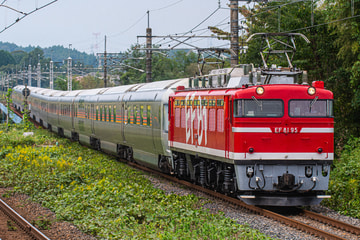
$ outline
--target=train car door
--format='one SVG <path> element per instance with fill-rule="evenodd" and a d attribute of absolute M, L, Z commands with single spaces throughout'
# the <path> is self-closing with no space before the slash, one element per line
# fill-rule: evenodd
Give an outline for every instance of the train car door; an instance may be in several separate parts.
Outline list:
<path fill-rule="evenodd" d="M 122 139 L 124 143 L 126 142 L 125 135 L 125 124 L 127 124 L 127 112 L 125 110 L 125 104 L 122 98 L 121 104 L 121 108 L 120 112 L 121 116 L 120 122 L 122 123 L 120 123 L 121 133 Z"/>
<path fill-rule="evenodd" d="M 231 101 L 231 96 L 224 96 L 224 123 L 225 141 L 225 158 L 229 158 L 230 144 L 231 146 L 230 139 L 230 130 L 232 129 L 231 126 L 232 113 L 230 101 Z"/>
<path fill-rule="evenodd" d="M 57 111 L 57 126 L 60 126 L 60 116 L 62 108 L 62 106 L 59 102 L 57 105 L 58 106 Z"/>
<path fill-rule="evenodd" d="M 94 122 L 95 118 L 95 106 L 92 102 L 90 109 L 90 118 L 91 130 L 92 134 L 95 134 Z"/>
<path fill-rule="evenodd" d="M 174 138 L 174 124 L 175 118 L 174 99 L 175 98 L 171 97 L 169 99 L 169 112 L 170 110 L 169 117 L 169 123 L 168 136 L 168 140 L 170 144 L 168 145 L 172 146 Z"/>
<path fill-rule="evenodd" d="M 161 139 L 162 141 L 162 136 L 163 134 L 161 130 L 162 118 L 163 106 L 160 101 L 156 101 L 158 94 L 155 94 L 153 103 L 151 107 L 151 113 L 149 114 L 151 121 L 152 136 L 153 140 L 154 150 L 156 152 L 162 152 L 161 148 L 162 144 Z"/>
<path fill-rule="evenodd" d="M 73 132 L 75 128 L 74 124 L 75 112 L 75 102 L 74 104 L 75 99 L 73 99 L 71 103 L 71 111 L 70 115 L 71 119 L 71 126 Z"/>

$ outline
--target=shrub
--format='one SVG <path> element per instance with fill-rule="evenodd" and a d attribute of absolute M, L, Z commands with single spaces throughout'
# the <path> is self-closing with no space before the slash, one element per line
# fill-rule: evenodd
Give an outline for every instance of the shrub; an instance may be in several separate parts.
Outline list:
<path fill-rule="evenodd" d="M 324 201 L 324 204 L 341 213 L 347 215 L 354 217 L 360 218 L 360 149 L 360 138 L 351 138 L 348 142 L 343 151 L 339 160 L 335 162 L 330 178 L 329 192 L 332 196 L 331 199 Z"/>

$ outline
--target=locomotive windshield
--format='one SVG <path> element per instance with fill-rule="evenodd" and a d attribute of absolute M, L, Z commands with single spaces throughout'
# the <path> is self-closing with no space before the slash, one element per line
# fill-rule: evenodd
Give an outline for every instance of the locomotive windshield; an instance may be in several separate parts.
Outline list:
<path fill-rule="evenodd" d="M 282 117 L 284 114 L 284 104 L 282 100 L 270 99 L 257 99 L 254 97 L 251 99 L 245 99 L 235 100 L 234 105 L 234 116 L 237 117 Z"/>
<path fill-rule="evenodd" d="M 289 113 L 290 117 L 333 117 L 333 101 L 331 100 L 319 100 L 316 98 L 312 100 L 290 100 L 289 105 Z"/>

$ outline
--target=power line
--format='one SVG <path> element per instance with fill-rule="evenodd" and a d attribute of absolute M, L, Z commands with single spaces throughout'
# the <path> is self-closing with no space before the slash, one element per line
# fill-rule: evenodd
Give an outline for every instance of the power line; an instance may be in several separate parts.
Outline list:
<path fill-rule="evenodd" d="M 338 22 L 345 21 L 351 19 L 360 17 L 360 15 L 355 15 L 353 16 L 344 18 L 331 21 L 324 23 L 319 24 L 307 27 L 296 29 L 284 32 L 281 33 L 288 33 L 296 31 L 305 30 L 313 28 L 322 26 Z"/>
<path fill-rule="evenodd" d="M 24 15 L 22 17 L 18 18 L 11 24 L 7 26 L 2 30 L 0 32 L 1 33 L 3 32 L 17 23 L 24 18 L 44 8 L 58 1 L 59 0 L 55 0 L 51 1 L 51 2 L 44 5 L 33 10 L 28 13 L 23 13 Z M 7 0 L 2 1 L 4 2 Z"/>
<path fill-rule="evenodd" d="M 173 3 L 163 7 L 156 9 L 148 10 L 151 12 L 158 11 L 169 8 L 183 1 L 184 0 L 180 0 L 178 1 L 177 1 Z"/>
<path fill-rule="evenodd" d="M 143 18 L 147 16 L 147 13 L 146 13 L 143 15 L 136 21 L 126 29 L 121 32 L 116 34 L 110 35 L 110 37 L 116 37 L 123 34 L 127 32 L 137 25 Z M 149 10 L 150 11 L 159 11 L 164 9 L 169 8 L 183 1 L 184 0 L 180 0 L 168 5 L 157 9 Z"/>

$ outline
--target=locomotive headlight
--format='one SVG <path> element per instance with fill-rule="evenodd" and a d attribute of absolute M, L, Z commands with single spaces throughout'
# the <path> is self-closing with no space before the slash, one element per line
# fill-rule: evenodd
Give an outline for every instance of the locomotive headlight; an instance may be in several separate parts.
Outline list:
<path fill-rule="evenodd" d="M 309 95 L 314 95 L 316 93 L 316 89 L 313 87 L 309 87 L 307 91 Z"/>
<path fill-rule="evenodd" d="M 256 88 L 256 92 L 258 95 L 262 95 L 264 92 L 264 88 L 260 86 Z"/>

